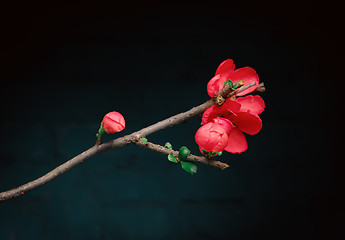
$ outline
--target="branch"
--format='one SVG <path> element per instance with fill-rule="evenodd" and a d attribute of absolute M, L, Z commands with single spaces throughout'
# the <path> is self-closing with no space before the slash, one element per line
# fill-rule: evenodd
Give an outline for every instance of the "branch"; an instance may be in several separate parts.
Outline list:
<path fill-rule="evenodd" d="M 216 93 L 215 97 L 196 107 L 194 107 L 188 111 L 178 114 L 133 133 L 102 144 L 97 144 L 54 169 L 48 173 L 41 177 L 16 188 L 0 193 L 0 202 L 18 197 L 28 192 L 48 183 L 68 171 L 72 168 L 82 163 L 86 160 L 102 152 L 117 148 L 122 147 L 131 143 L 135 143 L 140 146 L 137 140 L 153 133 L 185 122 L 189 119 L 204 112 L 207 109 L 216 103 L 216 98 L 220 95 L 224 98 L 230 97 L 247 89 L 255 85 L 255 82 L 241 87 L 232 92 L 230 86 L 226 86 Z M 187 160 L 203 163 L 223 169 L 229 165 L 213 160 L 207 160 L 202 157 L 191 155 Z M 160 149 L 158 152 L 166 153 L 161 149 L 156 147 L 157 145 L 150 143 L 152 147 L 151 150 Z M 176 154 L 174 150 L 173 154 Z"/>
<path fill-rule="evenodd" d="M 162 121 L 156 123 L 137 132 L 133 133 L 134 136 L 139 138 L 144 137 L 155 132 L 165 129 L 165 128 L 174 126 L 185 122 L 192 117 L 193 117 L 202 113 L 210 107 L 216 103 L 217 96 L 221 96 L 225 99 L 232 96 L 237 94 L 255 85 L 255 81 L 253 83 L 243 86 L 234 91 L 231 90 L 230 86 L 226 86 L 222 89 L 217 92 L 214 97 L 202 104 L 189 110 L 189 111 L 175 115 Z"/>
<path fill-rule="evenodd" d="M 161 153 L 168 155 L 172 153 L 175 157 L 178 157 L 179 152 L 177 151 L 171 150 L 164 147 L 160 145 L 156 144 L 150 142 L 144 143 L 138 138 L 134 138 L 136 139 L 132 142 L 135 144 L 141 147 L 155 151 Z M 228 164 L 218 161 L 195 155 L 189 154 L 186 159 L 187 160 L 193 162 L 201 163 L 209 165 L 215 167 L 220 168 L 223 170 L 229 166 Z"/>
<path fill-rule="evenodd" d="M 261 83 L 260 83 L 256 89 L 254 89 L 256 90 L 252 92 L 265 92 L 266 88 L 265 90 L 264 82 L 263 82 Z"/>
<path fill-rule="evenodd" d="M 86 160 L 94 156 L 99 153 L 103 152 L 110 149 L 107 145 L 95 145 L 82 153 L 76 156 L 68 161 L 57 167 L 43 176 L 39 178 L 16 188 L 0 193 L 0 202 L 10 199 L 18 197 L 28 192 L 48 183 L 56 178 L 60 176 L 72 168 L 82 163 Z M 129 143 L 128 136 L 126 137 L 118 138 L 112 141 L 112 149 L 116 148 L 121 147 Z"/>

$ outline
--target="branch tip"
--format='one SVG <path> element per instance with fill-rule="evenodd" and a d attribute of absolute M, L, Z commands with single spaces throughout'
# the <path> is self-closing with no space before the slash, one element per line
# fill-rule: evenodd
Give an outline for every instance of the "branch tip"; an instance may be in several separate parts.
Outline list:
<path fill-rule="evenodd" d="M 230 166 L 227 164 L 226 164 L 222 166 L 221 169 L 222 170 L 224 170 Z"/>

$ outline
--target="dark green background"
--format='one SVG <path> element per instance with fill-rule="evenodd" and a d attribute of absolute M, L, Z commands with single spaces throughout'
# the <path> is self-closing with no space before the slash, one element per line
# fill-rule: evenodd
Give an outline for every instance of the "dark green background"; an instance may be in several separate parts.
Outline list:
<path fill-rule="evenodd" d="M 0 204 L 0 239 L 317 239 L 337 239 L 343 226 L 339 193 L 343 190 L 339 174 L 342 170 L 335 155 L 341 144 L 333 140 L 340 124 L 339 97 L 336 93 L 340 68 L 340 41 L 334 33 L 339 27 L 339 18 L 331 4 L 320 5 L 303 2 L 269 3 L 257 2 L 178 4 L 143 3 L 133 2 L 126 4 L 96 5 L 92 1 L 69 5 L 21 4 L 4 6 L 3 22 L 2 67 L 0 146 L 0 192 L 37 178 L 93 145 L 96 139 L 95 134 L 105 113 L 115 110 L 121 112 L 126 120 L 126 130 L 114 136 L 105 136 L 107 140 L 133 132 L 204 102 L 208 99 L 206 85 L 221 62 L 228 58 L 234 59 L 237 68 L 248 66 L 255 68 L 268 91 L 261 95 L 266 103 L 266 111 L 262 114 L 263 128 L 259 134 L 247 137 L 249 148 L 244 154 L 225 154 L 220 158 L 231 166 L 224 171 L 201 165 L 196 175 L 191 176 L 164 156 L 135 146 L 128 146 L 98 155 L 50 183 L 17 199 Z M 194 137 L 202 117 L 195 117 L 186 123 L 148 136 L 149 140 L 159 144 L 170 141 L 176 150 L 184 144 L 194 153 L 198 153 Z"/>

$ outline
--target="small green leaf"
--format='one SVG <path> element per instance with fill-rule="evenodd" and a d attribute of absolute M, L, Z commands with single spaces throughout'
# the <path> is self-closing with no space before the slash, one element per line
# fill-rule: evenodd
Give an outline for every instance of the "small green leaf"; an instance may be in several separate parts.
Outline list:
<path fill-rule="evenodd" d="M 233 88 L 233 84 L 231 80 L 229 79 L 227 79 L 224 84 L 225 86 L 228 85 L 229 85 L 231 89 Z"/>
<path fill-rule="evenodd" d="M 230 88 L 233 90 L 235 90 L 240 87 L 240 85 L 238 81 L 237 81 L 232 85 L 234 86 Z"/>
<path fill-rule="evenodd" d="M 223 155 L 222 154 L 222 152 L 214 152 L 219 156 Z"/>
<path fill-rule="evenodd" d="M 177 163 L 178 162 L 175 156 L 174 157 L 172 153 L 168 155 L 168 160 L 171 162 Z"/>
<path fill-rule="evenodd" d="M 244 81 L 242 80 L 238 80 L 234 82 L 236 83 L 233 84 L 232 90 L 235 90 L 240 87 L 244 85 Z"/>
<path fill-rule="evenodd" d="M 164 146 L 166 148 L 172 150 L 172 146 L 170 142 L 166 142 Z"/>
<path fill-rule="evenodd" d="M 225 87 L 226 85 L 231 86 L 229 87 L 233 90 L 235 90 L 239 87 L 243 85 L 242 83 L 243 81 L 242 82 L 236 81 L 235 83 L 231 83 L 233 82 L 229 79 L 226 79 L 228 80 L 224 83 Z"/>
<path fill-rule="evenodd" d="M 141 138 L 141 141 L 145 144 L 149 143 L 148 142 L 147 138 L 143 137 L 145 138 Z"/>
<path fill-rule="evenodd" d="M 197 167 L 194 163 L 185 161 L 179 161 L 181 162 L 181 166 L 183 169 L 191 174 L 195 174 L 197 171 Z"/>
<path fill-rule="evenodd" d="M 179 151 L 178 158 L 179 156 L 180 160 L 182 160 L 186 158 L 191 152 L 190 151 L 187 147 L 183 146 L 182 146 Z"/>
<path fill-rule="evenodd" d="M 228 80 L 224 82 L 225 87 L 226 85 L 231 86 L 229 87 L 233 90 L 235 90 L 240 87 L 244 85 L 244 81 L 242 80 L 235 81 L 233 84 L 232 81 L 230 79 L 226 79 Z"/>
<path fill-rule="evenodd" d="M 203 151 L 203 155 L 208 158 L 211 158 L 212 156 L 212 152 L 209 152 L 205 150 L 201 150 Z"/>

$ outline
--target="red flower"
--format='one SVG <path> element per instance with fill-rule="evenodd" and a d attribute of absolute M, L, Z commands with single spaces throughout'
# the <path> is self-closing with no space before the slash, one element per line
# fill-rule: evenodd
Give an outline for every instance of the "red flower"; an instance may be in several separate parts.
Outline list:
<path fill-rule="evenodd" d="M 202 123 L 206 124 L 210 122 L 214 122 L 219 124 L 220 119 L 227 119 L 228 121 L 223 120 L 221 125 L 228 134 L 228 142 L 224 150 L 233 153 L 239 153 L 244 152 L 247 148 L 247 142 L 245 136 L 242 132 L 252 135 L 257 134 L 261 130 L 262 126 L 262 121 L 258 115 L 264 111 L 265 105 L 263 100 L 260 96 L 256 96 L 248 95 L 250 96 L 241 97 L 234 100 L 228 99 L 220 106 L 214 105 L 205 111 L 202 117 Z M 230 132 L 228 131 L 230 128 Z"/>
<path fill-rule="evenodd" d="M 244 85 L 247 85 L 253 82 L 257 83 L 253 86 L 238 94 L 237 96 L 242 96 L 247 94 L 255 90 L 259 83 L 259 78 L 255 70 L 249 67 L 245 67 L 234 70 L 235 66 L 232 59 L 227 59 L 219 65 L 215 75 L 208 83 L 207 88 L 208 94 L 210 97 L 214 97 L 215 93 L 224 87 L 224 84 L 228 78 L 233 83 L 240 80 L 244 81 Z"/>
<path fill-rule="evenodd" d="M 109 134 L 122 131 L 125 127 L 125 122 L 124 117 L 118 112 L 115 111 L 107 113 L 103 119 L 102 123 L 101 123 L 105 131 Z"/>
<path fill-rule="evenodd" d="M 200 151 L 204 150 L 210 152 L 218 152 L 223 151 L 228 142 L 228 136 L 226 132 L 221 125 L 211 122 L 199 128 L 195 135 L 195 140 L 199 146 Z"/>

